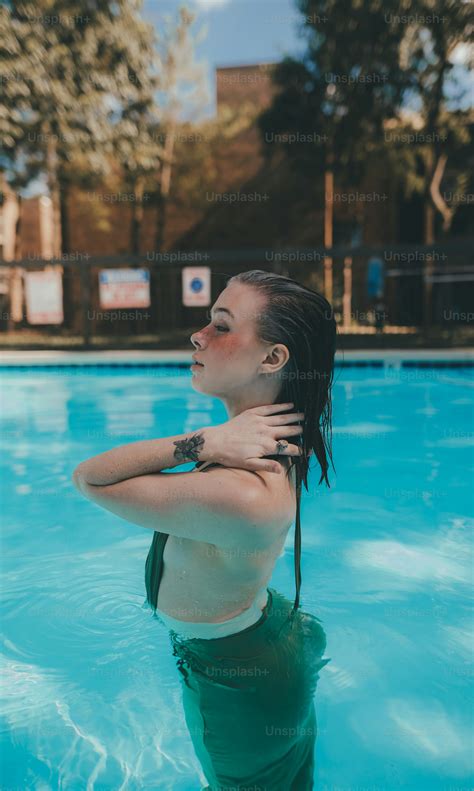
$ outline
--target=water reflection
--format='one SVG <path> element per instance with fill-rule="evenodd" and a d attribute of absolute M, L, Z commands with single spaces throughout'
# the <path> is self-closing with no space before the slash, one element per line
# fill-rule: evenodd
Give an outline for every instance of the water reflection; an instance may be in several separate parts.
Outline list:
<path fill-rule="evenodd" d="M 313 789 L 317 727 L 314 697 L 320 670 L 332 659 L 321 659 L 326 647 L 326 635 L 319 618 L 300 610 L 291 618 L 292 601 L 269 587 L 269 599 L 261 618 L 256 624 L 236 634 L 216 639 L 185 639 L 170 631 L 170 637 L 181 679 L 185 720 L 196 752 L 210 789 L 248 788 L 277 791 Z"/>

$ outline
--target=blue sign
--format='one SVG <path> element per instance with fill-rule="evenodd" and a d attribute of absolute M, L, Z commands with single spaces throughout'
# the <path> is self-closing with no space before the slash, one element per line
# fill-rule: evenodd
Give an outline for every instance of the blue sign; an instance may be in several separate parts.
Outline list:
<path fill-rule="evenodd" d="M 373 257 L 368 260 L 367 281 L 367 289 L 369 297 L 382 297 L 384 290 L 384 263 L 382 259 L 377 257 Z"/>
<path fill-rule="evenodd" d="M 202 279 L 198 278 L 193 278 L 190 284 L 190 286 L 191 290 L 195 293 L 199 293 L 203 288 L 203 284 L 204 286 Z"/>
<path fill-rule="evenodd" d="M 124 282 L 129 283 L 150 283 L 150 275 L 149 270 L 144 268 L 136 269 L 125 268 L 123 269 L 117 269 L 101 270 L 99 274 L 99 282 L 103 284 L 112 284 Z"/>

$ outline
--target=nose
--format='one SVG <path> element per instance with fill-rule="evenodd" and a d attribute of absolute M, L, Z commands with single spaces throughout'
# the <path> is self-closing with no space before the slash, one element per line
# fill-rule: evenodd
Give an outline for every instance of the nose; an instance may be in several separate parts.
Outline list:
<path fill-rule="evenodd" d="M 190 337 L 191 342 L 196 349 L 201 349 L 205 346 L 206 342 L 206 329 L 208 328 L 208 324 L 206 326 L 197 331 L 193 333 Z"/>
<path fill-rule="evenodd" d="M 198 338 L 198 333 L 193 333 L 190 337 L 191 342 L 195 348 L 200 348 L 201 346 L 201 344 Z"/>

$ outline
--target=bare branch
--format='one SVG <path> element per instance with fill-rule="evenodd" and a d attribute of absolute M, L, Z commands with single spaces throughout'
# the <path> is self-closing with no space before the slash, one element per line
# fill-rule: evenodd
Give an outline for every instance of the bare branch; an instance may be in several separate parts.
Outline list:
<path fill-rule="evenodd" d="M 430 195 L 434 205 L 443 217 L 443 230 L 446 231 L 450 228 L 454 212 L 452 208 L 450 208 L 443 198 L 440 192 L 440 185 L 447 163 L 447 155 L 444 153 L 439 157 L 430 182 Z"/>

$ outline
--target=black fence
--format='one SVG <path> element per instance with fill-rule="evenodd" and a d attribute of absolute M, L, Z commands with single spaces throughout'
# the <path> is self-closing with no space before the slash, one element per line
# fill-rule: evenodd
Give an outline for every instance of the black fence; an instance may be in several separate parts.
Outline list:
<path fill-rule="evenodd" d="M 23 271 L 40 271 L 48 267 L 60 267 L 62 272 L 64 322 L 60 325 L 34 325 L 35 331 L 50 336 L 82 336 L 85 348 L 93 343 L 94 336 L 115 338 L 158 334 L 164 331 L 194 329 L 204 323 L 209 307 L 188 307 L 182 304 L 182 268 L 190 266 L 207 266 L 211 272 L 211 305 L 232 275 L 252 269 L 271 271 L 291 277 L 326 296 L 334 307 L 340 329 L 349 332 L 378 323 L 378 327 L 447 327 L 472 326 L 474 286 L 473 240 L 463 239 L 432 246 L 401 245 L 386 247 L 351 247 L 232 251 L 172 251 L 165 254 L 149 253 L 103 257 L 88 256 L 78 253 L 63 256 L 59 259 L 43 260 L 36 258 L 0 262 L 3 274 L 0 310 L 0 330 L 5 333 L 30 329 L 23 303 L 23 318 L 18 322 L 12 313 L 8 281 L 14 271 L 21 277 Z M 99 272 L 105 268 L 147 268 L 150 273 L 150 308 L 107 309 L 101 307 L 99 297 Z M 382 297 L 371 296 L 368 290 L 369 260 L 376 257 L 382 261 L 385 275 Z"/>

